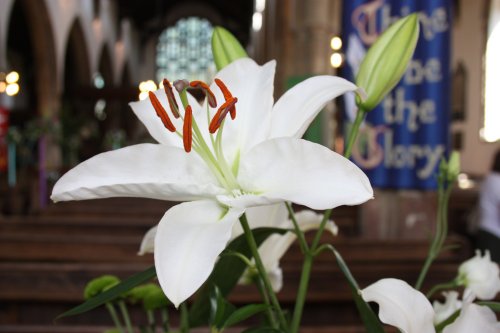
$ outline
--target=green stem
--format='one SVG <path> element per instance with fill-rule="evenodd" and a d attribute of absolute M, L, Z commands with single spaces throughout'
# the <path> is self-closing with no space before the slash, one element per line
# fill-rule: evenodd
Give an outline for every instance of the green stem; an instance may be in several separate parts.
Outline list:
<path fill-rule="evenodd" d="M 122 315 L 124 319 L 125 324 L 127 328 L 128 333 L 134 333 L 134 331 L 131 322 L 127 307 L 124 301 L 122 300 L 118 301 L 118 303 L 120 310 Z"/>
<path fill-rule="evenodd" d="M 306 254 L 309 249 L 308 246 L 305 236 L 297 222 L 295 215 L 290 203 L 286 201 L 286 206 L 288 210 L 291 219 L 294 226 L 296 236 L 298 237 L 300 247 L 303 254 Z"/>
<path fill-rule="evenodd" d="M 368 112 L 363 109 L 358 109 L 358 112 L 356 113 L 356 117 L 353 124 L 347 140 L 347 145 L 344 151 L 344 157 L 349 158 L 351 158 L 350 157 L 352 153 L 352 148 L 356 140 L 359 130 L 359 128 L 367 113 Z"/>
<path fill-rule="evenodd" d="M 114 323 L 116 328 L 118 329 L 120 333 L 125 333 L 123 326 L 114 307 L 111 303 L 105 303 L 105 305 Z"/>
<path fill-rule="evenodd" d="M 438 205 L 436 229 L 435 235 L 429 248 L 429 252 L 427 256 L 422 269 L 415 285 L 415 289 L 420 290 L 427 274 L 433 262 L 439 255 L 446 239 L 448 229 L 447 212 L 449 199 L 452 187 L 450 184 L 444 185 L 443 177 L 438 177 L 440 178 L 438 186 Z"/>
<path fill-rule="evenodd" d="M 426 295 L 426 296 L 429 300 L 437 291 L 446 289 L 450 289 L 454 288 L 458 286 L 457 280 L 455 279 L 446 283 L 439 284 L 434 286 Z"/>
<path fill-rule="evenodd" d="M 271 303 L 277 313 L 281 328 L 286 331 L 287 329 L 287 324 L 282 310 L 275 293 L 274 292 L 268 276 L 263 264 L 262 260 L 259 254 L 257 245 L 254 237 L 249 225 L 245 213 L 240 218 L 240 223 L 244 231 L 247 242 L 250 248 L 252 254 L 255 261 L 256 267 L 261 278 Z"/>
<path fill-rule="evenodd" d="M 161 310 L 162 324 L 164 332 L 165 333 L 169 332 L 170 330 L 169 323 L 169 319 L 168 312 L 166 308 L 162 308 Z"/>
<path fill-rule="evenodd" d="M 298 291 L 295 304 L 291 326 L 290 333 L 297 333 L 299 329 L 308 288 L 309 281 L 313 263 L 314 257 L 313 253 L 315 253 L 320 241 L 322 233 L 331 214 L 332 210 L 330 209 L 325 211 L 324 215 L 318 230 L 313 241 L 309 250 L 305 254 Z"/>
<path fill-rule="evenodd" d="M 294 310 L 290 332 L 293 333 L 297 333 L 299 329 L 306 296 L 308 287 L 309 280 L 315 253 L 317 249 L 327 222 L 332 212 L 332 209 L 328 209 L 324 213 L 323 219 L 316 233 L 310 248 L 306 253 L 303 264 L 300 282 Z M 344 158 L 350 158 L 352 152 L 352 148 L 356 140 L 361 124 L 365 117 L 367 111 L 359 108 L 349 134 L 346 147 L 344 151 Z"/>
<path fill-rule="evenodd" d="M 153 333 L 154 333 L 155 329 L 155 321 L 154 312 L 151 310 L 146 310 L 146 313 L 148 321 L 148 332 Z"/>
<path fill-rule="evenodd" d="M 180 332 L 183 333 L 188 333 L 189 331 L 189 324 L 188 311 L 187 307 L 185 303 L 182 303 L 180 307 L 181 313 L 180 328 Z"/>
<path fill-rule="evenodd" d="M 265 288 L 261 279 L 257 276 L 255 276 L 253 280 L 254 280 L 254 282 L 257 286 L 260 292 L 265 304 L 270 307 L 266 310 L 266 316 L 269 323 L 273 328 L 277 328 L 278 326 L 274 312 L 272 310 L 269 298 L 266 292 L 265 293 Z"/>

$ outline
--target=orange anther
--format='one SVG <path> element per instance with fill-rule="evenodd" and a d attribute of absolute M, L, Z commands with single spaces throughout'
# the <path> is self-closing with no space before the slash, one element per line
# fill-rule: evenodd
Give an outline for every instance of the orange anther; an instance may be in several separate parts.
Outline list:
<path fill-rule="evenodd" d="M 185 151 L 189 153 L 191 151 L 192 143 L 192 109 L 190 105 L 188 105 L 185 110 L 184 118 L 183 131 L 183 143 Z"/>
<path fill-rule="evenodd" d="M 214 80 L 217 85 L 223 94 L 224 97 L 226 102 L 233 98 L 232 94 L 231 93 L 227 87 L 223 82 L 223 81 L 217 78 Z M 235 107 L 232 107 L 229 111 L 232 119 L 234 120 L 236 116 L 236 111 Z"/>
<path fill-rule="evenodd" d="M 228 112 L 232 109 L 234 109 L 234 107 L 237 101 L 237 98 L 232 97 L 222 105 L 221 106 L 216 113 L 212 119 L 209 125 L 209 132 L 212 134 L 216 132 L 219 128 L 226 116 Z"/>
<path fill-rule="evenodd" d="M 161 104 L 154 93 L 150 91 L 149 93 L 149 97 L 152 105 L 155 110 L 157 115 L 161 120 L 163 124 L 169 131 L 174 132 L 176 131 L 175 127 L 168 116 L 167 112 L 166 111 Z"/>
<path fill-rule="evenodd" d="M 174 95 L 173 92 L 171 83 L 165 78 L 163 82 L 164 89 L 166 94 L 170 109 L 175 118 L 179 118 L 180 116 L 179 112 L 179 108 Z"/>
<path fill-rule="evenodd" d="M 205 82 L 201 81 L 191 81 L 190 83 L 190 87 L 202 89 L 206 97 L 209 104 L 212 108 L 216 108 L 217 104 L 215 96 L 208 85 Z"/>

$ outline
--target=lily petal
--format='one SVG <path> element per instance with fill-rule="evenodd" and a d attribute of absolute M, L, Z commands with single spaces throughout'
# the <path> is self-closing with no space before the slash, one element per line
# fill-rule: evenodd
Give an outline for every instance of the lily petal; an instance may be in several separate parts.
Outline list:
<path fill-rule="evenodd" d="M 362 203 L 373 197 L 373 190 L 367 177 L 357 166 L 347 159 L 323 146 L 305 140 L 289 138 L 278 138 L 268 140 L 254 147 L 242 159 L 238 178 L 240 184 L 246 193 L 254 193 L 256 198 L 252 201 L 251 195 L 232 198 L 219 196 L 218 199 L 232 206 L 239 206 L 240 199 L 244 205 L 257 205 L 265 203 L 266 197 L 270 203 L 277 200 L 289 201 L 304 205 L 314 209 L 325 209 L 332 208 L 342 205 L 354 205 Z"/>
<path fill-rule="evenodd" d="M 134 113 L 144 125 L 152 137 L 158 142 L 162 144 L 179 147 L 182 147 L 182 140 L 176 135 L 168 131 L 164 126 L 154 109 L 149 98 L 144 100 L 130 103 L 129 104 Z M 173 120 L 172 114 L 168 108 L 168 104 L 165 93 L 161 88 L 154 93 L 164 107 L 172 120 Z"/>
<path fill-rule="evenodd" d="M 283 227 L 283 222 L 287 220 L 288 216 L 288 212 L 286 207 L 284 203 L 277 203 L 279 204 L 251 207 L 245 211 L 250 228 L 254 229 L 262 227 Z M 233 234 L 232 238 L 235 238 L 244 233 L 240 223 L 236 223 L 233 228 Z"/>
<path fill-rule="evenodd" d="M 243 58 L 235 61 L 223 69 L 217 74 L 217 78 L 223 81 L 233 96 L 237 98 L 236 108 L 237 114 L 234 120 L 228 118 L 224 127 L 223 138 L 223 143 L 225 147 L 225 153 L 231 157 L 234 156 L 237 149 L 241 149 L 243 152 L 267 138 L 270 130 L 271 112 L 273 104 L 273 97 L 274 77 L 276 62 L 271 61 L 262 66 L 257 65 L 251 58 Z M 223 94 L 214 82 L 210 88 L 215 94 L 219 107 L 224 100 Z"/>
<path fill-rule="evenodd" d="M 143 255 L 147 253 L 154 253 L 154 240 L 156 236 L 157 228 L 157 226 L 154 226 L 147 231 L 143 237 L 142 241 L 141 242 L 139 250 L 137 254 L 142 256 Z"/>
<path fill-rule="evenodd" d="M 379 318 L 383 323 L 397 327 L 404 333 L 435 333 L 435 329 L 433 325 L 434 310 L 431 304 L 423 294 L 413 288 L 405 282 L 398 279 L 388 278 L 380 280 L 361 291 L 362 298 L 367 302 L 376 302 L 379 306 Z"/>
<path fill-rule="evenodd" d="M 290 137 L 301 138 L 310 124 L 328 102 L 342 94 L 352 91 L 356 91 L 358 87 L 352 83 L 340 77 L 330 76 L 325 76 L 312 77 L 296 85 L 287 91 L 276 103 L 273 109 L 271 123 L 272 125 L 270 138 L 279 137 Z"/>
<path fill-rule="evenodd" d="M 490 333 L 496 333 L 500 332 L 500 322 L 498 322 L 495 313 L 490 308 L 471 303 L 466 303 L 463 308 L 458 318 L 451 324 L 444 328 L 443 333 L 469 333 L 473 332 Z"/>
<path fill-rule="evenodd" d="M 216 195 L 226 192 L 217 185 L 217 181 L 201 159 L 195 154 L 186 154 L 183 149 L 155 144 L 140 144 L 96 155 L 88 160 L 83 162 L 62 176 L 54 187 L 51 198 L 55 201 L 79 200 L 114 197 L 141 197 L 177 201 L 193 200 Z"/>
<path fill-rule="evenodd" d="M 218 256 L 223 250 L 230 239 L 232 227 L 244 211 L 236 209 L 227 210 L 214 201 L 208 200 L 199 201 L 182 203 L 168 210 L 158 225 L 155 241 L 155 249 L 154 253 L 156 270 L 159 282 L 165 294 L 176 307 L 194 293 L 210 275 Z"/>

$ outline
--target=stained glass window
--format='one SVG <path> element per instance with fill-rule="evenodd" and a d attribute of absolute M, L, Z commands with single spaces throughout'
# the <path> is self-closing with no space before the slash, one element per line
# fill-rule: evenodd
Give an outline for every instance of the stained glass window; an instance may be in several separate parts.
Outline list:
<path fill-rule="evenodd" d="M 173 26 L 166 29 L 161 33 L 158 40 L 156 61 L 157 69 L 156 73 L 158 82 L 167 77 L 171 82 L 178 79 L 197 80 L 202 80 L 206 82 L 210 82 L 215 74 L 215 67 L 211 47 L 212 26 L 208 20 L 196 17 L 189 17 L 180 20 Z"/>

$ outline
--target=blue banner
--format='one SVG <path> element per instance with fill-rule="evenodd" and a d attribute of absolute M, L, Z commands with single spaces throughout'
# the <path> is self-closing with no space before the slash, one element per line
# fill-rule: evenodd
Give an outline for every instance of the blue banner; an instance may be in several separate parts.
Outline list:
<path fill-rule="evenodd" d="M 345 64 L 342 72 L 344 77 L 353 81 L 360 63 L 369 47 L 385 29 L 397 19 L 414 12 L 419 12 L 420 35 L 414 55 L 402 80 L 377 108 L 369 112 L 360 132 L 357 144 L 353 148 L 352 160 L 366 172 L 374 187 L 405 189 L 435 189 L 437 185 L 436 174 L 440 159 L 447 151 L 449 139 L 450 91 L 450 56 L 451 0 L 353 0 L 344 2 L 343 38 L 345 45 Z M 354 120 L 355 105 L 352 96 L 346 98 L 347 119 Z"/>

